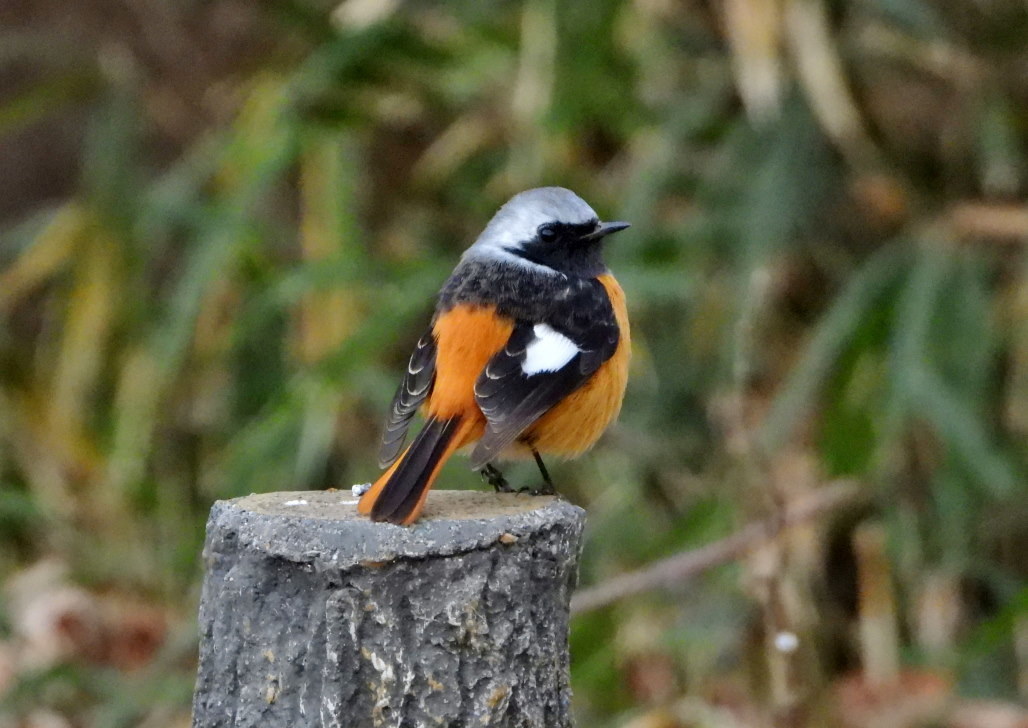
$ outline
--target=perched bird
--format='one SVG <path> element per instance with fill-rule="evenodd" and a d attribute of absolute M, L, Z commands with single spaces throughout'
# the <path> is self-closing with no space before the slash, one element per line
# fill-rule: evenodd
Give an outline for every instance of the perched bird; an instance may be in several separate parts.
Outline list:
<path fill-rule="evenodd" d="M 592 208 L 572 191 L 554 186 L 523 191 L 504 204 L 465 253 L 440 292 L 431 325 L 418 342 L 388 414 L 379 456 L 381 468 L 389 467 L 360 500 L 358 510 L 375 520 L 407 525 L 417 520 L 431 485 L 445 462 L 459 448 L 474 443 L 470 462 L 497 491 L 512 490 L 493 462 L 499 458 L 534 456 L 547 487 L 537 492 L 555 492 L 540 453 L 575 457 L 590 448 L 619 413 L 626 385 L 630 352 L 629 326 L 623 291 L 602 260 L 603 239 L 630 226 L 625 222 L 601 222 Z M 423 405 L 426 423 L 406 450 L 402 448 L 415 411 Z"/>

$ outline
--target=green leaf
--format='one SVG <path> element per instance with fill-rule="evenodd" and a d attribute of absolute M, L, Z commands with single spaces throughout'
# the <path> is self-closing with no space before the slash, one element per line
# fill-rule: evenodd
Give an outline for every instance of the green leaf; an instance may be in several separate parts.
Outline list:
<path fill-rule="evenodd" d="M 965 401 L 955 392 L 934 372 L 924 369 L 909 380 L 910 394 L 913 410 L 934 427 L 949 449 L 976 479 L 995 497 L 1012 496 L 1020 480 L 1010 460 L 994 443 L 989 427 L 971 404 Z"/>
<path fill-rule="evenodd" d="M 866 317 L 874 314 L 874 308 L 900 275 L 908 259 L 908 250 L 902 244 L 893 244 L 878 251 L 854 274 L 816 328 L 804 352 L 774 399 L 769 413 L 761 428 L 759 436 L 762 447 L 770 453 L 787 444 L 801 421 L 810 411 L 818 394 L 834 371 L 834 367 Z"/>

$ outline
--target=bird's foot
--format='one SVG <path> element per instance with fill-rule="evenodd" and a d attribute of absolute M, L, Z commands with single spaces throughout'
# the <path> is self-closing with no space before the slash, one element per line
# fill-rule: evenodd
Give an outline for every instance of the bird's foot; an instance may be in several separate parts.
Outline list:
<path fill-rule="evenodd" d="M 521 494 L 527 494 L 533 496 L 555 496 L 557 493 L 552 484 L 546 484 L 539 488 L 523 487 L 516 491 Z"/>
<path fill-rule="evenodd" d="M 538 451 L 532 448 L 532 453 L 544 482 L 544 485 L 540 488 L 527 491 L 532 495 L 548 495 L 552 496 L 557 494 L 556 490 L 546 467 Z"/>
<path fill-rule="evenodd" d="M 481 469 L 480 473 L 483 479 L 499 493 L 511 493 L 515 492 L 504 477 L 501 471 L 491 464 L 487 464 Z"/>

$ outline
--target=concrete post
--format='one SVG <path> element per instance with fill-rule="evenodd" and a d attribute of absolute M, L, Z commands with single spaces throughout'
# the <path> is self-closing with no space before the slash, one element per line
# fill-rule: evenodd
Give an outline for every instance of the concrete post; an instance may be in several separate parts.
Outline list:
<path fill-rule="evenodd" d="M 193 718 L 194 728 L 325 726 L 391 728 L 450 726 L 560 728 L 571 725 L 568 655 L 569 598 L 575 582 L 584 511 L 556 498 L 463 491 L 432 491 L 422 519 L 412 528 L 373 523 L 357 515 L 349 491 L 266 493 L 214 504 L 208 524 L 205 557 L 207 570 L 200 607 L 201 645 Z"/>

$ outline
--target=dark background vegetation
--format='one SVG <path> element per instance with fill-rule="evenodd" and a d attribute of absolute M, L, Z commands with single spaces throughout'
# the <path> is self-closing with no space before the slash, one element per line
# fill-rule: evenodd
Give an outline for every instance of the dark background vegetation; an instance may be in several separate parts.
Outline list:
<path fill-rule="evenodd" d="M 635 224 L 608 245 L 608 261 L 627 290 L 633 323 L 634 369 L 621 421 L 587 458 L 552 467 L 564 493 L 590 513 L 581 577 L 584 588 L 767 519 L 845 482 L 857 492 L 844 506 L 706 575 L 579 614 L 572 627 L 574 696 L 581 726 L 1025 726 L 1017 701 L 1028 694 L 1028 447 L 1028 208 L 1028 6 L 1018 0 L 687 0 L 482 2 L 162 0 L 3 0 L 0 18 L 0 727 L 187 726 L 195 656 L 195 615 L 204 520 L 211 501 L 256 491 L 340 487 L 373 478 L 378 425 L 442 279 L 498 206 L 517 190 L 552 183 L 574 188 L 603 215 Z M 459 457 L 444 473 L 444 487 L 480 487 Z M 534 478 L 531 466 L 515 467 L 514 480 Z"/>

